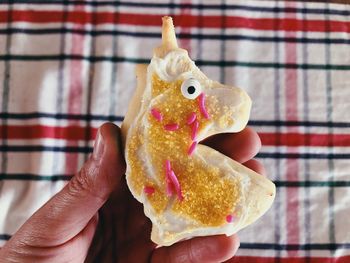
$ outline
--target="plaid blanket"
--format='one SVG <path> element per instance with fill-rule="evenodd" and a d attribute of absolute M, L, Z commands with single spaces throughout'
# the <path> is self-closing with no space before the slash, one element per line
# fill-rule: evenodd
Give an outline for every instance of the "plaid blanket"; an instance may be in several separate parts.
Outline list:
<path fill-rule="evenodd" d="M 266 165 L 268 175 L 277 184 L 277 196 L 274 205 L 262 219 L 239 233 L 242 244 L 237 256 L 232 262 L 280 262 L 285 263 L 318 262 L 350 262 L 350 134 L 350 19 L 350 5 L 340 4 L 270 1 L 193 1 L 189 0 L 147 1 L 126 0 L 114 1 L 17 0 L 16 3 L 0 1 L 0 247 L 32 213 L 65 185 L 72 175 L 79 169 L 90 152 L 97 129 L 103 122 L 110 121 L 120 124 L 135 87 L 134 67 L 136 63 L 149 63 L 153 48 L 160 42 L 161 15 L 170 15 L 174 18 L 180 46 L 188 50 L 190 55 L 209 77 L 224 83 L 244 88 L 253 99 L 253 104 L 250 125 L 258 131 L 263 143 L 262 149 L 257 157 Z"/>

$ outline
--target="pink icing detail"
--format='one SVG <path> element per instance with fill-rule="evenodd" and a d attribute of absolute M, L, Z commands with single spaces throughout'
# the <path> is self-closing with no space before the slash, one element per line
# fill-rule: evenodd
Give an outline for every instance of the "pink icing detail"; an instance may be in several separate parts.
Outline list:
<path fill-rule="evenodd" d="M 197 117 L 195 112 L 193 112 L 188 116 L 187 123 L 188 125 L 192 124 L 196 119 Z"/>
<path fill-rule="evenodd" d="M 171 184 L 170 177 L 171 169 L 171 165 L 169 160 L 166 160 L 165 162 L 166 178 L 166 188 L 167 196 L 172 196 L 173 192 L 173 190 Z"/>
<path fill-rule="evenodd" d="M 172 182 L 175 189 L 177 193 L 178 199 L 181 201 L 185 198 L 183 197 L 181 187 L 177 177 L 176 176 L 173 170 L 172 172 L 171 170 L 170 175 L 170 179 Z"/>
<path fill-rule="evenodd" d="M 155 192 L 155 188 L 151 186 L 145 186 L 144 188 L 144 192 L 148 195 L 150 195 L 154 193 Z"/>
<path fill-rule="evenodd" d="M 210 117 L 206 109 L 205 104 L 205 97 L 204 93 L 201 93 L 198 98 L 199 107 L 200 111 L 204 117 L 204 118 L 209 119 Z"/>
<path fill-rule="evenodd" d="M 163 116 L 159 110 L 155 108 L 152 108 L 151 111 L 152 116 L 156 119 L 156 120 L 161 122 L 163 120 Z"/>
<path fill-rule="evenodd" d="M 190 155 L 190 157 L 193 153 L 198 143 L 195 141 L 191 144 L 191 145 L 188 150 L 188 155 Z"/>
<path fill-rule="evenodd" d="M 167 196 L 170 197 L 173 195 L 173 191 L 170 180 L 168 179 L 170 178 L 167 178 L 167 182 L 165 183 L 167 183 L 166 188 Z"/>
<path fill-rule="evenodd" d="M 171 165 L 169 160 L 166 160 L 165 163 L 166 173 L 170 173 L 171 169 Z"/>
<path fill-rule="evenodd" d="M 175 123 L 170 123 L 172 124 L 168 124 L 164 125 L 164 129 L 168 131 L 174 131 L 179 129 L 179 125 Z"/>
<path fill-rule="evenodd" d="M 199 125 L 199 123 L 196 119 L 192 124 L 191 139 L 194 140 L 196 139 L 198 131 Z"/>
<path fill-rule="evenodd" d="M 234 219 L 234 216 L 230 214 L 226 216 L 226 220 L 228 223 L 232 223 Z"/>
<path fill-rule="evenodd" d="M 166 176 L 166 180 L 167 186 L 166 191 L 167 189 L 167 194 L 170 198 L 171 195 L 172 197 L 173 191 L 172 185 L 174 187 L 177 193 L 179 200 L 182 201 L 183 199 L 183 197 L 181 187 L 179 182 L 174 172 L 171 168 L 171 165 L 169 160 L 166 160 L 165 162 Z"/>

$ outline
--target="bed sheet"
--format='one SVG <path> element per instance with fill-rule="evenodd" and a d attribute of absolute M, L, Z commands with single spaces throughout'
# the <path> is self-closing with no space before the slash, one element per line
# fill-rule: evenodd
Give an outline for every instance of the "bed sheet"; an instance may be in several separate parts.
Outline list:
<path fill-rule="evenodd" d="M 32 213 L 65 185 L 70 178 L 81 166 L 91 151 L 97 128 L 106 121 L 121 123 L 135 86 L 134 68 L 136 63 L 148 63 L 154 47 L 159 44 L 161 19 L 163 15 L 173 15 L 180 46 L 186 49 L 199 67 L 212 79 L 245 89 L 252 98 L 253 104 L 249 125 L 258 131 L 263 145 L 258 157 L 266 166 L 268 176 L 276 183 L 277 192 L 275 204 L 258 222 L 240 232 L 241 245 L 237 257 L 230 262 L 297 262 L 350 262 L 350 103 L 350 5 L 338 4 L 273 1 L 202 1 L 196 0 L 148 1 L 125 0 L 121 1 L 30 1 L 0 2 L 0 247 L 4 244 L 18 228 Z"/>

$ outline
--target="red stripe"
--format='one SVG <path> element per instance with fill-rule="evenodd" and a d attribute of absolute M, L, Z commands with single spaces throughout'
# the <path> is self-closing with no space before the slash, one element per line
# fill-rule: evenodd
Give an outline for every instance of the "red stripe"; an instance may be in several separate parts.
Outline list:
<path fill-rule="evenodd" d="M 350 22 L 346 21 L 337 21 L 333 20 L 329 21 L 329 26 L 326 26 L 326 20 L 308 20 L 306 28 L 301 19 L 291 18 L 249 18 L 237 16 L 226 16 L 225 27 L 244 28 L 260 30 L 276 30 L 276 25 L 278 25 L 278 30 L 288 31 L 341 32 L 345 32 L 350 33 Z M 92 18 L 93 14 L 91 12 L 79 11 L 70 11 L 67 18 L 67 22 L 79 24 L 103 24 L 115 22 L 115 16 L 118 16 L 118 23 L 121 24 L 145 26 L 160 26 L 162 15 L 141 14 L 133 13 L 105 12 L 99 12 L 95 13 L 96 18 L 95 22 Z M 19 22 L 42 23 L 59 23 L 63 22 L 63 12 L 59 11 L 45 11 L 23 10 L 14 10 L 12 13 L 12 22 Z M 221 16 L 208 15 L 199 23 L 200 17 L 196 15 L 185 14 L 183 15 L 174 15 L 175 25 L 181 27 L 196 27 L 200 26 L 210 28 L 222 28 Z M 0 23 L 6 23 L 9 15 L 8 11 L 0 11 Z"/>
<path fill-rule="evenodd" d="M 300 235 L 300 225 L 299 215 L 301 212 L 299 202 L 299 189 L 290 187 L 286 189 L 286 229 L 287 243 L 291 244 L 295 244 L 299 243 Z M 285 112 L 287 121 L 298 121 L 298 85 L 297 87 L 298 75 L 296 69 L 285 69 L 285 106 L 286 104 Z M 299 166 L 298 159 L 286 159 L 285 176 L 287 181 L 298 181 L 299 173 Z M 297 47 L 296 43 L 285 43 L 285 63 L 297 63 Z M 299 255 L 299 251 L 287 251 L 287 255 L 290 257 L 295 257 Z M 296 4 L 295 2 L 285 2 L 286 8 L 295 8 Z M 296 32 L 286 32 L 286 37 L 291 38 L 296 38 Z M 298 127 L 288 127 L 287 132 L 298 132 Z M 287 147 L 287 153 L 297 153 L 297 149 L 289 147 Z M 286 15 L 290 19 L 296 19 L 296 13 L 290 13 Z"/>
<path fill-rule="evenodd" d="M 86 128 L 78 125 L 71 125 L 63 127 L 42 125 L 37 124 L 35 125 L 14 125 L 0 126 L 0 139 L 5 137 L 5 132 L 7 132 L 7 139 L 43 139 L 45 138 L 71 140 L 85 140 Z M 334 146 L 343 147 L 350 147 L 350 134 L 305 134 L 292 132 L 290 133 L 259 133 L 263 146 L 280 146 L 278 145 L 294 147 L 299 146 L 328 147 L 331 136 L 332 140 Z M 90 136 L 89 140 L 94 140 L 98 128 L 90 128 Z"/>
<path fill-rule="evenodd" d="M 306 146 L 323 147 L 327 147 L 330 142 L 334 142 L 333 146 L 343 147 L 350 146 L 350 134 L 305 134 L 294 132 L 287 133 L 259 133 L 261 140 L 263 145 L 270 146 L 276 146 L 281 145 L 293 147 L 298 146 Z"/>
<path fill-rule="evenodd" d="M 45 138 L 58 139 L 73 140 L 71 141 L 84 140 L 85 138 L 86 127 L 77 126 L 57 127 L 53 126 L 37 125 L 30 125 L 26 126 L 18 125 L 13 125 L 5 127 L 0 125 L 0 138 L 2 138 L 7 134 L 7 139 L 41 139 Z M 91 140 L 95 137 L 97 130 L 96 128 L 91 130 L 92 135 L 90 139 Z"/>
<path fill-rule="evenodd" d="M 259 257 L 241 256 L 237 256 L 232 259 L 225 262 L 228 263 L 273 263 L 277 262 L 281 263 L 306 263 L 304 262 L 313 263 L 346 263 L 350 262 L 350 256 L 345 256 L 337 258 L 314 257 L 307 258 L 301 257 L 279 258 L 278 257 L 278 262 L 276 258 L 268 257 Z"/>

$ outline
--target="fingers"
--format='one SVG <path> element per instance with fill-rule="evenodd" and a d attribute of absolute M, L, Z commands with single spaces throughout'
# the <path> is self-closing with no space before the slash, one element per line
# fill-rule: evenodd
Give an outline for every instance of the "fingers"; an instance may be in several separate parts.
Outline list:
<path fill-rule="evenodd" d="M 192 239 L 175 244 L 169 247 L 162 247 L 155 250 L 153 254 L 151 262 L 156 263 L 162 262 L 163 263 L 179 263 L 190 262 L 195 263 L 218 262 L 222 262 L 231 258 L 234 256 L 239 246 L 239 238 L 235 235 L 228 237 L 223 235 L 214 236 L 202 237 Z"/>
<path fill-rule="evenodd" d="M 31 217 L 16 234 L 21 236 L 22 241 L 33 246 L 56 246 L 68 241 L 83 230 L 91 219 L 108 198 L 110 194 L 118 185 L 125 170 L 125 166 L 123 158 L 119 150 L 120 146 L 119 142 L 120 134 L 119 128 L 111 123 L 106 123 L 99 129 L 95 144 L 94 151 L 92 155 L 82 168 L 61 191 L 50 200 Z"/>
<path fill-rule="evenodd" d="M 243 165 L 251 169 L 259 174 L 264 175 L 266 175 L 266 171 L 265 168 L 261 162 L 255 159 L 252 159 L 244 163 L 243 164 Z"/>
<path fill-rule="evenodd" d="M 211 137 L 207 139 L 202 143 L 213 148 L 224 154 L 229 157 L 241 163 L 243 163 L 253 158 L 258 152 L 261 147 L 261 141 L 257 133 L 252 129 L 247 127 L 239 133 L 231 134 L 233 133 L 227 134 L 219 134 Z"/>

